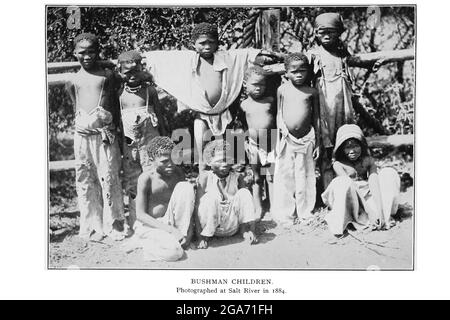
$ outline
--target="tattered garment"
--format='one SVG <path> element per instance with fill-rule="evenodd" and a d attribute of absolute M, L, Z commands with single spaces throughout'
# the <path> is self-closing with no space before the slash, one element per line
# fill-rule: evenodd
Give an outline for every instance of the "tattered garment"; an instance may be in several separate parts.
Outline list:
<path fill-rule="evenodd" d="M 146 91 L 146 102 L 145 106 L 125 109 L 122 106 L 122 98 L 124 94 L 132 94 L 124 91 L 120 99 L 121 113 L 124 133 L 125 137 L 124 146 L 124 159 L 123 163 L 124 177 L 123 182 L 126 193 L 136 196 L 137 180 L 144 167 L 149 164 L 147 153 L 145 148 L 152 139 L 159 136 L 158 125 L 158 120 L 154 112 L 149 112 L 149 91 L 147 86 Z"/>
<path fill-rule="evenodd" d="M 274 200 L 271 211 L 273 216 L 277 221 L 284 222 L 293 223 L 296 216 L 301 219 L 305 219 L 311 216 L 311 213 L 314 208 L 316 197 L 315 163 L 313 159 L 313 151 L 315 144 L 315 133 L 313 127 L 307 135 L 301 138 L 296 138 L 290 134 L 285 125 L 280 128 L 281 134 L 281 138 L 278 143 L 276 151 L 275 169 L 274 176 Z"/>
<path fill-rule="evenodd" d="M 334 235 L 342 235 L 350 222 L 357 228 L 365 227 L 379 218 L 376 214 L 377 210 L 376 204 L 370 191 L 368 181 L 364 180 L 353 180 L 347 176 L 339 176 L 334 179 L 322 195 L 323 202 L 331 209 L 325 218 L 329 229 Z M 400 179 L 397 172 L 391 168 L 384 168 L 379 171 L 378 176 L 381 194 L 383 210 L 385 214 L 384 221 L 389 221 L 390 217 L 396 213 L 398 208 L 398 199 L 400 192 Z"/>
<path fill-rule="evenodd" d="M 215 106 L 211 106 L 209 102 L 205 91 L 202 87 L 199 79 L 198 68 L 200 56 L 194 51 L 152 51 L 145 53 L 147 66 L 152 74 L 154 78 L 155 83 L 177 99 L 179 103 L 179 112 L 180 110 L 180 103 L 199 113 L 201 119 L 205 120 L 214 135 L 220 135 L 224 133 L 227 126 L 232 120 L 231 114 L 228 108 L 236 99 L 239 95 L 243 84 L 244 74 L 248 64 L 253 62 L 261 50 L 249 49 L 218 51 L 214 53 L 213 70 L 222 72 L 222 90 L 220 99 Z"/>
<path fill-rule="evenodd" d="M 142 225 L 136 229 L 137 245 L 143 248 L 144 260 L 151 261 L 174 261 L 178 260 L 182 257 L 184 252 L 178 240 L 170 234 L 165 231 Z M 195 204 L 195 193 L 193 185 L 188 182 L 179 182 L 174 189 L 167 208 L 166 214 L 157 220 L 165 224 L 172 226 L 180 231 L 181 235 L 187 237 Z"/>
<path fill-rule="evenodd" d="M 77 110 L 75 121 L 76 129 L 74 139 L 74 146 L 76 165 L 76 185 L 80 215 L 80 236 L 88 238 L 93 231 L 106 235 L 112 231 L 112 225 L 115 220 L 123 220 L 123 198 L 119 174 L 121 162 L 121 157 L 118 142 L 110 130 L 112 126 L 112 114 L 99 105 L 89 113 L 81 109 Z"/>
<path fill-rule="evenodd" d="M 211 172 L 208 173 L 206 192 L 200 199 L 198 213 L 200 223 L 202 231 L 201 235 L 206 237 L 219 236 L 224 237 L 233 235 L 237 233 L 241 224 L 255 221 L 259 218 L 256 214 L 252 196 L 249 190 L 244 188 L 238 190 L 239 173 L 231 172 L 226 179 L 226 188 L 228 199 L 224 196 L 223 192 L 219 186 L 220 180 L 218 176 Z M 230 198 L 228 194 L 235 194 Z"/>
<path fill-rule="evenodd" d="M 260 146 L 252 137 L 248 137 L 248 138 L 245 143 L 245 149 L 250 162 L 250 164 L 261 164 L 261 166 L 265 166 L 271 164 L 269 163 L 274 163 L 275 159 L 274 151 L 268 153 L 264 148 L 260 147 Z"/>
<path fill-rule="evenodd" d="M 352 95 L 351 84 L 351 78 L 346 58 L 339 57 L 332 55 L 322 47 L 320 45 L 309 53 L 310 58 L 313 64 L 315 79 L 314 85 L 318 89 L 320 106 L 320 135 L 322 139 L 323 146 L 326 148 L 334 146 L 335 139 L 338 128 L 344 124 L 350 123 L 354 123 L 354 111 L 351 99 Z"/>

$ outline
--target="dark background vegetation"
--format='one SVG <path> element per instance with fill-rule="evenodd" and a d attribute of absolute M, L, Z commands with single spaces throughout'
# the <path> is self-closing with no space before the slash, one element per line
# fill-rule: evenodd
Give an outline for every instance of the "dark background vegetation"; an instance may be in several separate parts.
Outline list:
<path fill-rule="evenodd" d="M 123 50 L 138 49 L 143 51 L 154 50 L 190 49 L 190 32 L 194 24 L 204 21 L 217 24 L 219 28 L 222 47 L 226 49 L 239 47 L 242 42 L 243 24 L 249 13 L 250 7 L 228 8 L 123 8 L 81 7 L 81 30 L 68 30 L 66 21 L 69 15 L 66 7 L 49 7 L 47 13 L 47 36 L 48 62 L 76 61 L 72 54 L 73 45 L 72 40 L 79 32 L 93 32 L 100 37 L 103 58 L 115 59 Z M 313 37 L 312 26 L 315 16 L 325 11 L 337 11 L 342 14 L 347 31 L 341 36 L 351 53 L 355 53 L 412 48 L 415 44 L 415 16 L 414 7 L 380 7 L 381 19 L 380 24 L 375 26 L 368 13 L 368 7 L 291 7 L 282 9 L 281 39 L 281 52 L 308 50 Z M 355 95 L 367 110 L 383 123 L 384 127 L 391 133 L 413 133 L 414 75 L 414 62 L 408 61 L 385 65 L 376 73 L 363 69 L 354 68 L 355 81 L 354 90 Z M 73 108 L 61 86 L 51 86 L 48 93 L 50 153 L 50 161 L 72 158 L 70 134 L 73 126 Z M 163 99 L 167 111 L 166 115 L 172 128 L 188 127 L 192 120 L 189 114 L 177 115 L 175 101 L 168 97 Z M 368 135 L 375 133 L 371 128 L 362 124 Z"/>
<path fill-rule="evenodd" d="M 67 29 L 67 7 L 47 7 L 47 36 L 48 62 L 76 61 L 72 54 L 74 37 L 81 32 L 92 32 L 99 36 L 102 45 L 101 56 L 106 59 L 114 59 L 124 50 L 137 49 L 142 51 L 159 50 L 190 49 L 190 33 L 194 24 L 205 21 L 216 24 L 219 28 L 222 49 L 240 48 L 242 44 L 244 22 L 249 16 L 250 7 L 226 8 L 159 8 L 141 7 L 137 8 L 125 7 L 81 7 L 81 30 L 71 30 Z M 282 9 L 281 20 L 281 52 L 305 51 L 311 46 L 313 39 L 313 24 L 315 16 L 326 11 L 339 12 L 343 17 L 346 30 L 341 36 L 350 53 L 358 53 L 413 48 L 415 44 L 415 7 L 381 7 L 379 23 L 370 16 L 370 10 L 366 7 L 291 7 Z M 383 65 L 376 73 L 365 69 L 354 68 L 354 96 L 374 118 L 379 119 L 388 134 L 404 134 L 413 133 L 415 69 L 414 60 Z M 73 108 L 62 86 L 52 86 L 48 88 L 49 134 L 49 161 L 73 159 L 73 142 L 72 138 L 74 117 Z M 189 127 L 192 123 L 192 116 L 189 112 L 177 113 L 175 100 L 161 92 L 161 98 L 166 111 L 166 117 L 171 129 Z M 73 186 L 54 184 L 51 193 L 53 198 L 64 198 L 67 193 L 74 194 Z M 368 136 L 377 133 L 361 119 L 360 124 Z M 52 174 L 56 180 L 66 179 L 58 175 L 67 176 L 72 182 L 74 173 L 61 173 Z"/>

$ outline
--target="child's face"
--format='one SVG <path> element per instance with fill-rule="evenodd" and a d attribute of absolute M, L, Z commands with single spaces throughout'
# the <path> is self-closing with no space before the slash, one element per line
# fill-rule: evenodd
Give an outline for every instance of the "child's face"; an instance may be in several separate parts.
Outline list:
<path fill-rule="evenodd" d="M 227 177 L 232 169 L 233 165 L 232 159 L 228 157 L 224 154 L 220 153 L 215 155 L 213 160 L 210 166 L 213 173 L 217 175 L 218 177 L 222 178 Z"/>
<path fill-rule="evenodd" d="M 94 67 L 97 61 L 98 57 L 98 49 L 95 44 L 88 40 L 81 40 L 76 44 L 74 52 L 74 55 L 80 63 L 83 68 L 87 70 L 88 70 Z"/>
<path fill-rule="evenodd" d="M 212 58 L 218 47 L 218 40 L 214 37 L 211 35 L 204 34 L 206 35 L 200 35 L 195 41 L 194 45 L 196 50 L 200 55 L 203 59 L 208 59 Z"/>
<path fill-rule="evenodd" d="M 137 85 L 141 83 L 142 79 L 142 69 L 143 69 L 142 65 L 141 60 L 131 60 L 127 61 L 124 61 L 120 62 L 121 72 L 125 77 L 125 81 L 130 85 Z"/>
<path fill-rule="evenodd" d="M 172 160 L 171 156 L 171 152 L 165 152 L 159 156 L 154 159 L 153 160 L 153 164 L 156 170 L 159 174 L 167 176 L 173 174 L 175 169 L 175 165 Z"/>
<path fill-rule="evenodd" d="M 266 81 L 265 77 L 261 75 L 253 74 L 247 79 L 246 84 L 247 93 L 253 98 L 256 99 L 263 97 L 266 89 Z"/>
<path fill-rule="evenodd" d="M 359 159 L 362 153 L 362 148 L 360 142 L 356 139 L 350 139 L 345 142 L 343 147 L 345 156 L 351 161 L 355 161 Z"/>
<path fill-rule="evenodd" d="M 325 28 L 323 29 L 317 30 L 316 34 L 318 39 L 323 46 L 327 47 L 331 47 L 335 46 L 338 42 L 339 38 L 339 34 L 338 30 L 331 28 Z"/>
<path fill-rule="evenodd" d="M 288 67 L 286 71 L 287 78 L 296 86 L 300 86 L 304 84 L 308 76 L 309 68 L 307 64 L 303 61 L 292 61 L 288 66 Z"/>

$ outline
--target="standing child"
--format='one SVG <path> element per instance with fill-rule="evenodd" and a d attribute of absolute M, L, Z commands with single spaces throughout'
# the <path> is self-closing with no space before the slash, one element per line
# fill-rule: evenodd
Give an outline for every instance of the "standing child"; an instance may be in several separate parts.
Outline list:
<path fill-rule="evenodd" d="M 324 150 L 321 157 L 320 166 L 323 188 L 325 189 L 333 178 L 333 171 L 331 166 L 333 145 L 334 146 L 337 129 L 344 124 L 354 122 L 354 112 L 351 99 L 352 95 L 351 86 L 351 76 L 347 62 L 347 57 L 350 55 L 340 40 L 340 36 L 344 30 L 342 18 L 338 13 L 325 13 L 316 17 L 315 22 L 315 28 L 317 45 L 308 52 L 312 64 L 314 69 L 314 86 L 319 91 L 320 107 L 320 117 L 321 121 L 320 130 L 320 134 Z"/>
<path fill-rule="evenodd" d="M 203 149 L 204 133 L 209 129 L 215 137 L 223 135 L 232 118 L 229 108 L 238 97 L 241 91 L 245 70 L 262 51 L 254 49 L 218 50 L 219 43 L 217 26 L 207 23 L 200 23 L 193 28 L 192 35 L 192 40 L 196 51 L 185 50 L 177 51 L 152 51 L 146 53 L 147 65 L 155 79 L 155 83 L 172 95 L 183 105 L 197 112 L 197 117 L 194 122 L 194 137 L 201 171 L 204 167 L 201 155 Z"/>
<path fill-rule="evenodd" d="M 340 127 L 337 133 L 334 155 L 336 160 L 333 164 L 333 168 L 337 176 L 330 184 L 322 196 L 323 201 L 331 210 L 325 219 L 331 232 L 336 235 L 342 235 L 350 222 L 356 227 L 361 226 L 373 225 L 378 229 L 382 228 L 389 229 L 394 223 L 391 218 L 398 210 L 398 198 L 400 191 L 400 179 L 397 172 L 391 168 L 378 169 L 369 153 L 368 146 L 361 130 L 357 125 L 350 124 Z"/>
<path fill-rule="evenodd" d="M 146 149 L 147 153 L 143 172 L 138 178 L 136 208 L 138 220 L 144 225 L 138 228 L 135 236 L 144 248 L 144 253 L 146 260 L 158 260 L 175 261 L 182 257 L 184 248 L 188 246 L 193 232 L 191 220 L 195 203 L 195 195 L 194 186 L 185 180 L 185 175 L 183 170 L 172 162 L 172 151 L 175 145 L 169 137 L 155 137 L 148 145 Z"/>
<path fill-rule="evenodd" d="M 147 163 L 146 154 L 146 147 L 149 142 L 157 136 L 166 134 L 164 123 L 161 119 L 161 110 L 157 93 L 154 87 L 150 86 L 146 81 L 148 74 L 143 72 L 141 62 L 142 58 L 139 52 L 135 51 L 128 51 L 119 55 L 118 60 L 120 67 L 120 72 L 125 80 L 123 91 L 119 97 L 121 114 L 124 136 L 124 153 L 123 164 L 125 193 L 129 196 L 129 225 L 132 229 L 136 218 L 136 209 L 135 204 L 137 180 L 142 171 L 143 163 Z"/>
<path fill-rule="evenodd" d="M 124 215 L 123 210 L 123 199 L 119 173 L 121 162 L 121 156 L 116 133 L 116 129 L 120 120 L 115 99 L 119 82 L 112 71 L 101 68 L 98 63 L 99 45 L 97 37 L 88 33 L 82 33 L 74 39 L 75 47 L 74 54 L 80 63 L 82 67 L 67 84 L 69 94 L 75 106 L 76 111 L 74 145 L 76 164 L 76 186 L 80 211 L 80 236 L 99 242 L 106 235 L 120 241 L 124 237 L 123 228 Z"/>
<path fill-rule="evenodd" d="M 314 161 L 319 157 L 319 148 L 314 146 L 320 145 L 320 138 L 317 130 L 319 125 L 318 114 L 318 97 L 317 90 L 309 86 L 310 66 L 307 57 L 300 53 L 294 53 L 287 56 L 285 60 L 286 75 L 289 80 L 278 88 L 278 96 L 277 127 L 280 132 L 280 136 L 276 149 L 276 154 L 274 180 L 274 200 L 272 214 L 275 219 L 284 224 L 292 224 L 310 217 L 316 201 L 315 165 Z"/>
<path fill-rule="evenodd" d="M 270 156 L 272 154 L 272 129 L 276 129 L 275 114 L 274 108 L 276 105 L 272 97 L 266 95 L 266 80 L 267 76 L 263 68 L 258 66 L 247 68 L 245 83 L 248 98 L 241 103 L 241 107 L 245 114 L 248 127 L 248 140 L 246 144 L 246 148 L 249 160 L 252 167 L 254 177 L 253 194 L 257 216 L 261 216 L 262 212 L 262 189 L 265 184 L 262 172 L 262 167 L 267 167 L 271 163 Z M 272 178 L 268 172 L 269 168 L 265 168 L 268 175 L 266 175 L 269 188 L 265 193 L 272 194 Z"/>
<path fill-rule="evenodd" d="M 198 194 L 199 203 L 196 218 L 196 231 L 199 242 L 198 248 L 203 249 L 207 248 L 209 239 L 213 236 L 226 237 L 234 235 L 240 230 L 244 237 L 251 245 L 257 242 L 255 231 L 256 221 L 260 217 L 256 214 L 252 196 L 249 190 L 244 187 L 245 183 L 243 174 L 231 170 L 234 159 L 230 144 L 221 139 L 215 140 L 207 144 L 204 151 L 205 163 L 211 167 L 211 171 L 203 171 L 199 176 L 198 181 L 199 185 Z"/>

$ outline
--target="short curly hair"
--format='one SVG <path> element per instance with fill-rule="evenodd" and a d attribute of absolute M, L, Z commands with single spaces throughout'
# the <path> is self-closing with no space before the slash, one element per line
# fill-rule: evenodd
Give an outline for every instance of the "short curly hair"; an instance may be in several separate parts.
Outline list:
<path fill-rule="evenodd" d="M 309 67 L 310 67 L 310 63 L 306 55 L 302 53 L 298 52 L 294 53 L 292 53 L 287 56 L 284 61 L 286 71 L 293 61 L 294 62 L 300 61 L 304 63 Z"/>
<path fill-rule="evenodd" d="M 225 155 L 231 155 L 231 144 L 228 142 L 222 139 L 217 139 L 208 143 L 205 147 L 203 153 L 203 159 L 205 163 L 209 166 L 211 165 L 213 160 L 216 156 L 217 155 L 221 153 L 225 153 Z"/>
<path fill-rule="evenodd" d="M 165 136 L 157 136 L 150 141 L 146 149 L 149 160 L 153 160 L 162 155 L 169 152 L 172 152 L 175 146 L 175 144 L 169 137 Z"/>
<path fill-rule="evenodd" d="M 256 75 L 262 76 L 265 78 L 266 78 L 268 74 L 267 73 L 261 66 L 255 66 L 257 65 L 250 67 L 246 70 L 245 75 L 245 80 L 247 81 L 251 76 Z"/>
<path fill-rule="evenodd" d="M 100 45 L 99 40 L 97 36 L 91 33 L 81 33 L 75 37 L 73 41 L 75 47 L 79 42 L 80 42 L 84 40 L 90 41 L 97 49 L 100 49 Z"/>
<path fill-rule="evenodd" d="M 194 27 L 191 34 L 191 38 L 194 42 L 202 35 L 209 35 L 213 36 L 217 41 L 218 39 L 218 27 L 212 24 L 208 23 L 203 22 L 205 23 L 200 23 L 194 26 Z"/>

